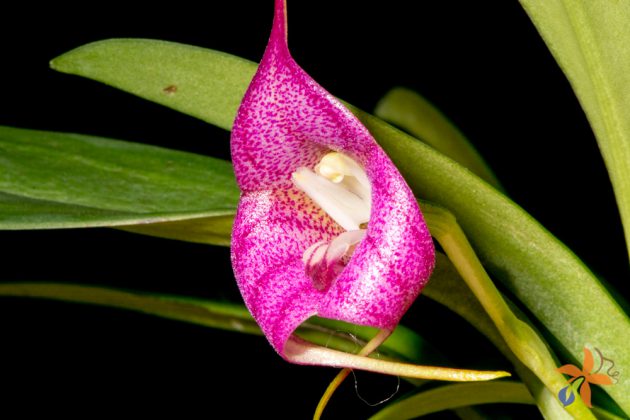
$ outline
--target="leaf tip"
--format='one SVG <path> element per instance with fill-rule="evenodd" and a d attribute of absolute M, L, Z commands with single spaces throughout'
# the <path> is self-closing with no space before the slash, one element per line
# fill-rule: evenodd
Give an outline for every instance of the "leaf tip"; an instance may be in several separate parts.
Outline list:
<path fill-rule="evenodd" d="M 72 63 L 72 57 L 78 49 L 84 48 L 79 46 L 78 48 L 73 49 L 64 53 L 53 58 L 49 62 L 49 67 L 54 70 L 59 72 L 66 73 L 71 73 L 70 67 L 70 63 Z"/>

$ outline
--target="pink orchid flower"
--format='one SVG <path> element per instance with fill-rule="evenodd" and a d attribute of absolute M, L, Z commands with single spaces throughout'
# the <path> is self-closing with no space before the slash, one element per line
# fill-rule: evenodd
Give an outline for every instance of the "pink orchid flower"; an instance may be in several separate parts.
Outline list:
<path fill-rule="evenodd" d="M 390 334 L 427 282 L 434 265 L 434 249 L 431 237 L 414 196 L 401 175 L 367 130 L 350 111 L 306 74 L 291 57 L 287 44 L 285 0 L 277 0 L 271 37 L 261 64 L 242 102 L 232 130 L 231 149 L 236 178 L 242 192 L 232 234 L 232 263 L 236 279 L 246 304 L 274 349 L 285 359 L 294 363 L 354 367 L 380 371 L 373 363 L 388 363 L 315 346 L 296 337 L 293 333 L 299 325 L 314 315 L 379 328 L 384 332 L 381 342 Z"/>

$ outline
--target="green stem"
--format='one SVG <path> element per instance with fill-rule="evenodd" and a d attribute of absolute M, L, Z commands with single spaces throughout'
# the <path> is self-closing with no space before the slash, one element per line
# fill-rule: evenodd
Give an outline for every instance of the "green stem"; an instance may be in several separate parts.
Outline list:
<path fill-rule="evenodd" d="M 466 282 L 492 320 L 505 341 L 517 358 L 539 378 L 554 396 L 567 384 L 565 378 L 556 370 L 557 366 L 546 344 L 538 334 L 526 323 L 519 319 L 511 310 L 481 264 L 465 235 L 452 214 L 446 210 L 437 206 L 423 203 L 422 209 L 432 234 L 442 247 L 462 277 Z M 577 401 L 565 408 L 575 418 L 586 419 L 591 419 L 595 418 L 588 408 L 581 401 Z"/>
<path fill-rule="evenodd" d="M 512 363 L 517 374 L 530 391 L 543 417 L 547 418 L 572 420 L 572 416 L 568 414 L 554 394 L 517 358 L 505 341 L 487 313 L 446 256 L 438 251 L 436 255 L 436 266 L 431 280 L 423 291 L 423 295 L 445 306 L 466 320 L 475 328 L 490 340 L 501 353 Z"/>

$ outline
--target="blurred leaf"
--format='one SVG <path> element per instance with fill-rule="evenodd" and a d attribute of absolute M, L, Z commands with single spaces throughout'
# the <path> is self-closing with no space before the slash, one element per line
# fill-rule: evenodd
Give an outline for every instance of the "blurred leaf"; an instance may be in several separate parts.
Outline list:
<path fill-rule="evenodd" d="M 484 160 L 475 148 L 441 111 L 419 94 L 406 88 L 398 87 L 390 90 L 378 103 L 374 111 L 376 116 L 404 130 L 470 170 L 477 175 L 498 189 L 502 188 L 497 178 Z"/>
<path fill-rule="evenodd" d="M 571 84 L 588 118 L 596 137 L 613 185 L 625 232 L 626 242 L 630 253 L 630 65 L 630 2 L 621 0 L 596 1 L 590 0 L 519 0 L 530 17 Z"/>
<path fill-rule="evenodd" d="M 171 319 L 183 321 L 204 326 L 254 334 L 263 335 L 247 310 L 243 305 L 225 302 L 215 302 L 206 300 L 176 296 L 155 294 L 113 289 L 104 287 L 57 283 L 40 283 L 20 282 L 18 283 L 0 283 L 0 296 L 6 296 L 50 299 L 69 302 L 104 306 L 135 311 Z"/>
<path fill-rule="evenodd" d="M 374 420 L 386 419 L 391 420 L 402 420 L 411 419 L 440 411 L 473 405 L 493 403 L 508 403 L 533 404 L 534 402 L 526 387 L 520 383 L 508 381 L 490 381 L 492 382 L 457 384 L 447 385 L 421 392 L 410 397 L 389 404 L 369 419 Z"/>
<path fill-rule="evenodd" d="M 559 402 L 554 393 L 547 389 L 540 379 L 519 360 L 509 347 L 490 318 L 450 261 L 444 254 L 436 252 L 436 265 L 431 280 L 422 292 L 425 296 L 445 306 L 462 317 L 480 332 L 487 337 L 514 366 L 515 371 L 534 398 L 540 412 L 545 418 L 562 419 L 570 419 L 574 418 L 563 407 Z M 523 321 L 528 320 L 511 304 L 511 308 Z"/>
<path fill-rule="evenodd" d="M 472 292 L 461 278 L 455 268 L 446 255 L 440 252 L 436 252 L 436 265 L 430 281 L 422 292 L 423 295 L 445 306 L 466 320 L 474 327 L 485 336 L 505 355 L 510 355 L 511 352 L 494 324 Z"/>
<path fill-rule="evenodd" d="M 231 220 L 239 195 L 231 165 L 223 160 L 155 147 L 89 136 L 0 127 L 0 229 L 40 229 L 74 227 L 141 225 L 129 229 L 150 234 L 181 238 L 181 227 L 191 227 L 196 241 L 225 244 L 229 243 Z M 172 221 L 191 218 L 183 224 L 160 223 L 150 226 L 143 226 L 148 223 Z"/>
<path fill-rule="evenodd" d="M 220 302 L 186 297 L 120 290 L 103 287 L 56 283 L 0 283 L 0 296 L 16 297 L 42 298 L 77 303 L 90 304 L 129 310 L 210 327 L 263 336 L 261 331 L 244 305 L 227 302 Z M 375 329 L 312 317 L 298 329 L 297 334 L 317 344 L 345 351 L 357 350 L 374 335 Z M 427 350 L 430 346 L 416 333 L 400 325 L 378 350 L 384 357 L 412 361 L 426 360 Z"/>
<path fill-rule="evenodd" d="M 593 406 L 592 410 L 597 418 L 599 420 L 626 420 L 629 418 L 626 416 L 621 416 L 617 415 L 614 413 L 606 410 L 599 407 Z"/>
<path fill-rule="evenodd" d="M 584 345 L 595 346 L 621 366 L 630 366 L 630 354 L 627 350 L 627 338 L 630 334 L 630 321 L 596 278 L 575 255 L 537 223 L 534 219 L 503 195 L 461 166 L 427 146 L 378 119 L 351 107 L 392 159 L 418 197 L 442 205 L 454 214 L 489 271 L 509 288 L 576 359 L 580 358 Z M 52 61 L 54 69 L 95 79 L 202 118 L 227 129 L 234 117 L 234 107 L 208 106 L 208 101 L 222 104 L 239 102 L 257 65 L 241 59 L 227 59 L 226 54 L 160 41 L 109 40 L 83 46 Z M 187 89 L 177 89 L 178 103 L 158 89 L 176 83 L 185 83 L 191 86 L 216 86 L 217 91 L 210 91 L 200 100 L 199 95 Z M 630 412 L 630 380 L 604 388 L 626 412 Z M 218 67 L 222 68 L 219 76 L 214 69 Z"/>
<path fill-rule="evenodd" d="M 177 221 L 161 222 L 156 222 L 148 224 L 140 224 L 118 227 L 122 230 L 152 236 L 191 242 L 218 245 L 229 246 L 234 216 L 234 211 L 230 212 L 226 211 L 226 215 L 222 216 L 218 216 L 186 219 Z"/>
<path fill-rule="evenodd" d="M 384 347 L 379 347 L 379 352 L 385 348 L 385 355 L 395 356 L 396 359 L 419 363 L 421 361 L 424 363 L 438 361 L 443 364 L 444 358 L 438 354 L 436 350 L 418 334 L 412 330 L 401 325 L 399 325 L 394 332 L 384 343 Z M 368 340 L 377 335 L 378 329 L 370 327 L 357 325 L 335 320 L 323 318 L 313 317 L 306 322 L 303 326 L 320 327 L 337 333 L 343 335 L 346 341 L 354 336 L 360 341 L 352 341 L 352 347 L 344 350 L 354 353 L 360 350 Z M 307 331 L 300 331 L 299 335 L 313 342 Z M 311 328 L 312 332 L 317 328 Z"/>
<path fill-rule="evenodd" d="M 516 204 L 462 167 L 428 147 L 370 115 L 354 109 L 355 112 L 388 153 L 418 197 L 443 206 L 453 213 L 469 239 L 487 270 L 508 288 L 576 359 L 580 358 L 584 345 L 598 347 L 609 357 L 621 365 L 630 365 L 630 357 L 624 337 L 630 336 L 630 320 L 617 303 L 588 268 L 566 247 Z M 630 412 L 630 382 L 604 388 L 625 412 Z"/>

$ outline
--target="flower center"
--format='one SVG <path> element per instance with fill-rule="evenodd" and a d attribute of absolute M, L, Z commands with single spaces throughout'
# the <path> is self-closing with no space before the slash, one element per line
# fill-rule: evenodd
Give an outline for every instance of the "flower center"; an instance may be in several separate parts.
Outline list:
<path fill-rule="evenodd" d="M 337 152 L 332 152 L 325 155 L 315 167 L 313 171 L 306 167 L 298 168 L 292 175 L 292 179 L 297 188 L 304 192 L 330 216 L 337 223 L 346 230 L 329 242 L 322 241 L 311 245 L 304 253 L 302 258 L 306 266 L 306 272 L 311 278 L 315 287 L 320 290 L 324 290 L 346 265 L 359 242 L 364 238 L 371 211 L 371 189 L 369 181 L 365 172 L 359 164 L 349 157 Z"/>
<path fill-rule="evenodd" d="M 304 167 L 298 169 L 292 175 L 293 181 L 297 188 L 304 192 L 316 203 L 334 220 L 347 231 L 360 229 L 369 221 L 371 206 L 371 189 L 369 181 L 365 172 L 361 166 L 352 159 L 338 152 L 331 152 L 324 156 L 316 166 L 314 171 Z"/>

